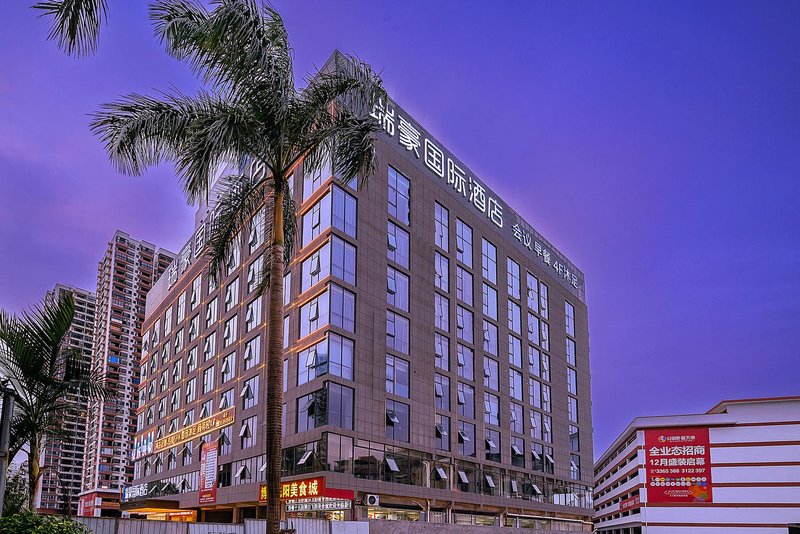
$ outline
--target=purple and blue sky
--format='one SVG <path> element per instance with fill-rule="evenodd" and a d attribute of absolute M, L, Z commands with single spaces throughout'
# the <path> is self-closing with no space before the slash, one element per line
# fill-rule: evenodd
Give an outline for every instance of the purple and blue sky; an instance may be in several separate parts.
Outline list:
<path fill-rule="evenodd" d="M 356 1 L 340 2 L 275 0 L 290 32 L 298 78 L 324 62 L 334 48 L 355 53 L 381 71 L 390 94 L 586 272 L 590 323 L 595 435 L 598 455 L 634 416 L 704 411 L 723 398 L 800 394 L 800 33 L 800 2 L 576 2 Z M 135 178 L 118 175 L 88 128 L 88 114 L 120 94 L 178 87 L 190 91 L 197 85 L 187 68 L 166 55 L 152 36 L 144 2 L 110 1 L 110 18 L 97 55 L 79 60 L 67 57 L 46 41 L 47 23 L 28 7 L 34 1 L 16 0 L 0 3 L 0 293 L 0 308 L 16 312 L 35 302 L 57 282 L 94 288 L 97 264 L 115 228 L 175 251 L 191 233 L 192 215 L 168 166 Z"/>

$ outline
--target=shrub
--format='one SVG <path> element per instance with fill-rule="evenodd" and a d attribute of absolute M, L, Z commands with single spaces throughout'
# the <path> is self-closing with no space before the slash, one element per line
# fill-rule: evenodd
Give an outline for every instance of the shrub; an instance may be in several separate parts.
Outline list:
<path fill-rule="evenodd" d="M 92 534 L 87 528 L 80 524 L 73 521 L 69 518 L 54 516 L 41 515 L 31 511 L 25 511 L 15 515 L 0 518 L 0 534 Z"/>

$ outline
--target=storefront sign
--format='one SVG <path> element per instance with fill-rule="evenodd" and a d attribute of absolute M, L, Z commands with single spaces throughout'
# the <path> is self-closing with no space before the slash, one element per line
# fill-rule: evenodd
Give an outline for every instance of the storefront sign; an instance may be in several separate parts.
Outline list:
<path fill-rule="evenodd" d="M 646 473 L 647 503 L 657 503 L 712 502 L 712 486 L 710 460 L 709 431 L 707 427 L 688 427 L 686 428 L 651 429 L 645 430 Z"/>
<path fill-rule="evenodd" d="M 124 487 L 122 491 L 122 501 L 125 502 L 136 500 L 145 499 L 149 496 L 150 483 L 143 483 L 140 484 Z"/>
<path fill-rule="evenodd" d="M 303 499 L 288 501 L 285 506 L 287 512 L 305 512 L 350 510 L 352 507 L 352 500 L 338 499 L 332 499 L 324 498 Z"/>
<path fill-rule="evenodd" d="M 443 180 L 474 209 L 487 218 L 498 228 L 504 228 L 504 206 L 498 198 L 475 177 L 469 175 L 453 156 L 438 146 L 436 142 L 403 111 L 390 100 L 379 99 L 373 107 L 370 117 L 374 119 L 387 136 L 397 139 L 398 143 L 426 166 L 436 177 Z M 511 227 L 512 236 L 532 253 L 545 267 L 553 269 L 557 277 L 576 290 L 582 290 L 583 280 L 579 280 L 577 269 L 558 253 L 534 230 L 529 225 L 517 216 L 517 223 Z"/>
<path fill-rule="evenodd" d="M 199 504 L 212 504 L 216 502 L 218 467 L 218 440 L 214 440 L 203 444 L 201 450 L 200 478 L 199 497 Z"/>
<path fill-rule="evenodd" d="M 221 412 L 192 424 L 155 441 L 155 446 L 153 452 L 159 452 L 183 443 L 187 442 L 216 430 L 230 425 L 234 423 L 234 407 L 229 407 Z"/>
<path fill-rule="evenodd" d="M 619 507 L 619 511 L 622 512 L 633 509 L 640 508 L 641 506 L 640 499 L 640 495 L 635 496 L 621 501 Z"/>
<path fill-rule="evenodd" d="M 284 501 L 314 498 L 321 498 L 345 500 L 354 500 L 354 490 L 340 489 L 326 487 L 326 481 L 324 476 L 292 481 L 282 482 L 280 486 L 280 499 Z M 264 503 L 267 501 L 267 488 L 265 484 L 261 484 L 259 488 L 259 502 Z"/>

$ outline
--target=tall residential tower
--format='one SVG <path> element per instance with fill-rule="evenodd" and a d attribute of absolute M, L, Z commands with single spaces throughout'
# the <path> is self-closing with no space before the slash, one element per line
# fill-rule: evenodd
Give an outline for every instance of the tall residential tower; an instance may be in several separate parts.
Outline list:
<path fill-rule="evenodd" d="M 68 439 L 57 438 L 47 439 L 42 451 L 41 464 L 44 468 L 36 504 L 38 510 L 45 513 L 70 513 L 74 515 L 77 511 L 78 497 L 81 489 L 86 439 L 87 397 L 72 392 L 68 397 L 71 408 L 68 412 L 63 414 L 62 430 L 68 435 Z M 75 303 L 75 313 L 73 321 L 64 343 L 64 349 L 78 351 L 86 365 L 90 365 L 92 360 L 93 332 L 95 316 L 95 294 L 89 291 L 57 283 L 54 289 L 48 291 L 45 297 L 45 303 L 53 303 L 68 295 L 72 295 Z"/>
<path fill-rule="evenodd" d="M 94 325 L 92 367 L 105 375 L 107 384 L 112 394 L 109 399 L 90 402 L 88 410 L 86 448 L 82 491 L 79 502 L 79 515 L 90 516 L 115 515 L 119 513 L 120 492 L 123 486 L 131 483 L 133 470 L 130 460 L 130 451 L 133 434 L 136 429 L 135 406 L 135 395 L 139 380 L 139 359 L 141 352 L 141 327 L 144 317 L 146 294 L 174 258 L 174 254 L 143 241 L 137 241 L 124 232 L 116 231 L 98 268 L 96 316 Z"/>

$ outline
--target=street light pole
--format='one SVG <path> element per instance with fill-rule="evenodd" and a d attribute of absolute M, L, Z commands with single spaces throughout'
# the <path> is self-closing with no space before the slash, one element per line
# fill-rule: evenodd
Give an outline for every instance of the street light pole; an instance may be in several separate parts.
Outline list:
<path fill-rule="evenodd" d="M 3 387 L 2 408 L 2 412 L 0 416 L 0 517 L 2 517 L 6 487 L 7 474 L 9 461 L 10 433 L 11 421 L 13 413 L 14 401 L 13 391 L 5 385 Z"/>

